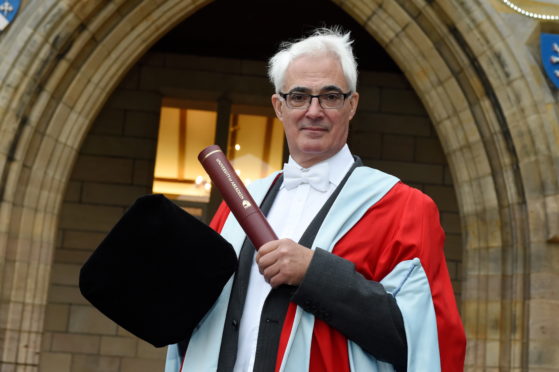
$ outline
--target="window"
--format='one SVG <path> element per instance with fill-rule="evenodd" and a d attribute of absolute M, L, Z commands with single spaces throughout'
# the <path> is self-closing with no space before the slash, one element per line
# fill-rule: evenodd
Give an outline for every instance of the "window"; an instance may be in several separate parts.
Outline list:
<path fill-rule="evenodd" d="M 204 217 L 206 207 L 213 195 L 209 178 L 196 157 L 204 148 L 217 142 L 220 131 L 228 141 L 221 146 L 239 176 L 247 186 L 254 180 L 264 177 L 282 168 L 283 160 L 284 138 L 282 125 L 270 109 L 264 108 L 234 105 L 228 107 L 225 114 L 230 116 L 223 122 L 228 123 L 228 128 L 219 128 L 217 124 L 220 120 L 216 104 L 165 99 L 161 109 L 153 188 L 153 193 L 161 193 L 174 200 L 194 215 Z"/>

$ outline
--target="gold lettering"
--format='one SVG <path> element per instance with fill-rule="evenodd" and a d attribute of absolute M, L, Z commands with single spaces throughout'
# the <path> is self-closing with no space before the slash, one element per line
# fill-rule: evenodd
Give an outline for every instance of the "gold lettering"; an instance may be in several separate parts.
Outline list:
<path fill-rule="evenodd" d="M 244 200 L 244 197 L 241 191 L 233 180 L 231 174 L 229 173 L 220 159 L 216 158 L 216 160 L 222 170 L 231 184 L 237 194 L 241 200 Z M 244 207 L 244 203 L 243 201 L 243 205 Z"/>

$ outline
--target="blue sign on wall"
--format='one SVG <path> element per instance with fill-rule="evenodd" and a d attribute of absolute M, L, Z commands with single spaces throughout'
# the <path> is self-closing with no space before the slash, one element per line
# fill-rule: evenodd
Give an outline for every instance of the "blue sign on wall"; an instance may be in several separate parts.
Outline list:
<path fill-rule="evenodd" d="M 20 5 L 20 0 L 0 0 L 0 32 L 4 30 L 14 19 L 19 9 Z"/>
<path fill-rule="evenodd" d="M 552 34 L 542 33 L 540 36 L 540 47 L 542 62 L 548 78 L 552 81 L 555 86 L 559 88 L 559 34 Z"/>

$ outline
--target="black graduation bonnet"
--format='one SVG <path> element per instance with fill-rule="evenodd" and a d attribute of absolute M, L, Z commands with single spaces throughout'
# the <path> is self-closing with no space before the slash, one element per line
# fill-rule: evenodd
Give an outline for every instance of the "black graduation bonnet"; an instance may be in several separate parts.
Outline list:
<path fill-rule="evenodd" d="M 130 207 L 83 266 L 80 271 L 79 286 L 84 297 L 109 318 L 133 334 L 157 347 L 168 345 L 185 340 L 214 303 L 237 266 L 237 256 L 231 245 L 215 231 L 161 195 L 149 195 L 140 198 Z"/>

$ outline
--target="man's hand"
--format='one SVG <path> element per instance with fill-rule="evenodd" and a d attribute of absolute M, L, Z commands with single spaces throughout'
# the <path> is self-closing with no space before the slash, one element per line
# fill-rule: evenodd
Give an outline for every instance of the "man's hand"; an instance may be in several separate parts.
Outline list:
<path fill-rule="evenodd" d="M 289 239 L 282 239 L 269 242 L 260 247 L 256 255 L 256 262 L 259 267 L 260 273 L 264 276 L 266 281 L 274 288 L 284 284 L 293 285 L 297 285 L 301 283 L 311 261 L 314 252 L 310 249 L 300 245 Z"/>

